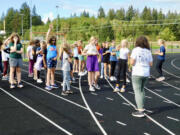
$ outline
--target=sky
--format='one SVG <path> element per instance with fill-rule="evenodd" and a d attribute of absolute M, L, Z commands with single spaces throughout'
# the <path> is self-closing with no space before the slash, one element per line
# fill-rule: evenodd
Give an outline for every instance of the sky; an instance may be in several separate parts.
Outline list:
<path fill-rule="evenodd" d="M 36 10 L 39 15 L 41 15 L 43 21 L 46 22 L 49 17 L 52 21 L 52 19 L 56 18 L 58 13 L 61 17 L 70 17 L 72 13 L 73 15 L 75 12 L 78 16 L 83 10 L 87 11 L 91 14 L 89 15 L 93 15 L 97 16 L 97 13 L 100 6 L 104 7 L 105 12 L 107 13 L 109 9 L 113 9 L 112 8 L 116 10 L 122 8 L 128 9 L 128 6 L 133 5 L 134 8 L 139 9 L 139 11 L 142 11 L 145 6 L 152 8 L 155 8 L 159 10 L 162 9 L 165 14 L 169 11 L 167 10 L 175 11 L 175 10 L 180 13 L 180 0 L 0 0 L 0 15 L 1 17 L 2 13 L 6 14 L 8 9 L 12 7 L 15 9 L 19 9 L 21 7 L 22 3 L 26 2 L 30 5 L 34 5 L 36 6 Z M 55 8 L 58 4 L 59 8 Z"/>

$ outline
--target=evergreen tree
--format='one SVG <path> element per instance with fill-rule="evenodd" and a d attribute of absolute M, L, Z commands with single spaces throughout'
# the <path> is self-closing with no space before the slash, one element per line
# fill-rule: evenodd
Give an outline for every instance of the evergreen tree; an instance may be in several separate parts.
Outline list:
<path fill-rule="evenodd" d="M 110 9 L 107 16 L 109 20 L 111 20 L 115 19 L 116 15 L 114 9 Z"/>
<path fill-rule="evenodd" d="M 131 7 L 130 5 L 126 14 L 126 20 L 131 21 L 134 16 L 134 10 L 132 4 Z"/>
<path fill-rule="evenodd" d="M 98 18 L 105 18 L 105 13 L 103 8 L 101 6 L 98 11 Z"/>
<path fill-rule="evenodd" d="M 116 11 L 116 19 L 121 20 L 125 20 L 125 12 L 124 8 L 122 8 Z"/>

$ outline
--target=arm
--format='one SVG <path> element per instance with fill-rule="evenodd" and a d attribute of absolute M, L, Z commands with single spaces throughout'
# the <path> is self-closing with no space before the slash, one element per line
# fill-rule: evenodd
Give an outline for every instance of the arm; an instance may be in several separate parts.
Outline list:
<path fill-rule="evenodd" d="M 21 54 L 23 53 L 23 49 L 22 47 L 20 51 L 16 51 L 16 53 Z"/>
<path fill-rule="evenodd" d="M 46 43 L 48 43 L 48 39 L 51 31 L 52 31 L 53 27 L 53 24 L 50 24 L 49 27 L 48 31 L 46 35 Z"/>
<path fill-rule="evenodd" d="M 44 68 L 47 68 L 46 62 L 46 58 L 44 52 L 43 55 L 43 62 Z"/>

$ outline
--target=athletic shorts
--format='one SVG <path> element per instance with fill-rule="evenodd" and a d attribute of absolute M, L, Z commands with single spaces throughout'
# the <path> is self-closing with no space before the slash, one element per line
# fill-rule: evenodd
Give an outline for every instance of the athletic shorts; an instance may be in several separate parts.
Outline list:
<path fill-rule="evenodd" d="M 23 63 L 21 58 L 19 59 L 14 58 L 10 58 L 9 63 L 11 68 L 12 67 L 22 67 Z"/>
<path fill-rule="evenodd" d="M 56 68 L 57 62 L 57 60 L 54 60 L 50 59 L 48 60 L 47 61 L 47 68 Z"/>
<path fill-rule="evenodd" d="M 99 67 L 98 60 L 96 55 L 91 55 L 93 56 L 88 56 L 87 59 L 86 66 L 88 71 L 91 72 L 95 72 L 99 71 Z"/>
<path fill-rule="evenodd" d="M 78 57 L 74 57 L 75 60 L 78 60 Z"/>

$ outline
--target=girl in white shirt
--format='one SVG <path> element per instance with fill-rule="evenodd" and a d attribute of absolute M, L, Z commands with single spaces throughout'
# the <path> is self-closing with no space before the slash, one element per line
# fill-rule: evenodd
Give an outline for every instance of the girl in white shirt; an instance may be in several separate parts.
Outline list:
<path fill-rule="evenodd" d="M 127 49 L 128 43 L 128 41 L 126 40 L 122 40 L 121 45 L 121 49 L 120 47 L 119 53 L 118 64 L 116 70 L 117 70 L 116 73 L 116 79 L 117 77 L 116 85 L 116 89 L 115 87 L 114 92 L 125 92 L 126 82 L 126 74 L 128 66 L 127 67 L 128 61 L 128 60 L 130 57 L 130 52 L 128 48 Z M 122 72 L 123 80 L 123 84 L 121 90 L 120 87 L 121 74 Z"/>
<path fill-rule="evenodd" d="M 30 43 L 28 47 L 27 48 L 27 55 L 29 62 L 29 75 L 27 76 L 32 77 L 33 77 L 33 73 L 34 63 L 32 51 L 33 49 L 34 44 L 35 46 L 34 41 L 30 41 Z"/>
<path fill-rule="evenodd" d="M 135 95 L 135 99 L 137 106 L 137 111 L 132 113 L 133 116 L 138 117 L 144 117 L 144 104 L 145 96 L 144 87 L 147 81 L 149 76 L 150 76 L 150 66 L 152 66 L 152 62 L 153 62 L 152 56 L 149 45 L 147 38 L 143 36 L 142 36 L 138 38 L 137 38 L 135 47 L 132 52 L 131 57 L 131 62 L 130 62 L 133 67 L 132 68 L 132 82 L 133 88 Z"/>

